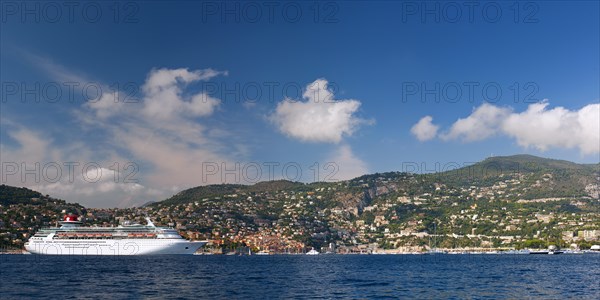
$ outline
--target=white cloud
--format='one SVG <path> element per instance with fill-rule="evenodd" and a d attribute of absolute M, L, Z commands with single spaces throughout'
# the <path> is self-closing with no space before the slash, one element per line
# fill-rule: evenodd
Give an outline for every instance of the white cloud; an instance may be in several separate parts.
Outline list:
<path fill-rule="evenodd" d="M 35 54 L 21 48 L 20 51 L 29 62 L 37 67 L 41 69 L 49 75 L 54 79 L 64 83 L 68 82 L 70 83 L 89 84 L 94 82 L 88 79 L 87 79 L 85 75 L 76 73 L 70 70 L 48 58 Z"/>
<path fill-rule="evenodd" d="M 227 73 L 209 69 L 192 71 L 182 68 L 180 69 L 157 69 L 150 71 L 142 88 L 141 106 L 122 104 L 115 104 L 113 98 L 101 99 L 88 105 L 88 113 L 81 118 L 84 122 L 93 124 L 109 132 L 111 138 L 108 142 L 125 150 L 137 162 L 145 164 L 144 176 L 150 184 L 163 190 L 169 190 L 174 186 L 181 188 L 209 184 L 222 183 L 220 172 L 203 180 L 203 162 L 234 165 L 229 157 L 239 145 L 235 141 L 225 144 L 219 141 L 230 135 L 224 128 L 207 128 L 191 117 L 210 116 L 221 101 L 202 93 L 190 95 L 186 93 L 186 86 L 191 83 Z M 110 122 L 97 122 L 108 116 L 118 116 Z M 236 180 L 232 177 L 226 177 L 227 180 Z M 241 183 L 239 177 L 235 183 Z"/>
<path fill-rule="evenodd" d="M 119 91 L 103 92 L 99 98 L 88 101 L 86 106 L 92 110 L 98 118 L 105 119 L 113 116 L 129 114 L 142 114 L 146 117 L 161 121 L 170 121 L 184 117 L 201 117 L 211 115 L 220 104 L 220 100 L 202 92 L 190 95 L 185 94 L 183 88 L 192 83 L 213 78 L 228 73 L 208 69 L 191 71 L 185 68 L 173 69 L 163 69 L 151 70 L 141 88 L 142 94 L 140 99 L 131 99 L 126 92 Z M 103 87 L 101 91 L 110 91 L 110 87 Z M 126 104 L 125 99 L 130 102 Z"/>
<path fill-rule="evenodd" d="M 63 174 L 62 180 L 55 182 L 48 182 L 43 180 L 37 184 L 29 184 L 28 186 L 32 189 L 51 196 L 68 200 L 73 202 L 77 202 L 87 207 L 129 207 L 141 205 L 149 201 L 167 197 L 170 193 L 148 187 L 136 182 L 123 182 L 123 178 L 130 174 L 121 170 L 113 170 L 102 167 L 97 169 L 93 167 L 83 174 L 82 168 L 75 168 L 75 175 L 72 180 L 68 179 L 67 174 Z"/>
<path fill-rule="evenodd" d="M 361 104 L 359 101 L 350 99 L 346 100 L 335 100 L 332 91 L 328 89 L 328 82 L 324 79 L 318 79 L 306 87 L 303 97 L 306 101 L 298 101 L 286 99 L 277 105 L 275 113 L 270 116 L 271 121 L 277 125 L 280 131 L 290 137 L 309 142 L 322 142 L 339 143 L 344 135 L 351 136 L 359 126 L 366 121 L 359 118 L 354 115 L 358 110 Z"/>
<path fill-rule="evenodd" d="M 578 110 L 570 110 L 563 107 L 548 108 L 549 104 L 546 100 L 528 106 L 527 110 L 520 112 L 514 112 L 509 108 L 500 107 L 485 103 L 475 109 L 471 115 L 466 118 L 457 120 L 446 133 L 439 135 L 444 140 L 462 140 L 468 142 L 483 140 L 495 135 L 500 134 L 515 138 L 519 145 L 526 148 L 532 147 L 542 151 L 552 148 L 577 149 L 584 155 L 600 153 L 600 104 L 589 104 Z M 422 118 L 413 128 L 417 127 L 426 118 Z"/>
<path fill-rule="evenodd" d="M 183 128 L 192 128 L 188 131 L 179 132 L 168 127 L 147 129 L 139 125 L 130 125 L 125 128 L 113 128 L 117 142 L 125 146 L 137 160 L 151 162 L 153 171 L 145 175 L 149 181 L 159 186 L 167 186 L 178 185 L 188 187 L 210 184 L 221 183 L 221 176 L 212 176 L 206 177 L 207 181 L 203 183 L 203 163 L 207 162 L 220 164 L 235 165 L 218 150 L 221 146 L 206 138 L 200 126 L 191 123 L 181 123 Z"/>
<path fill-rule="evenodd" d="M 152 69 L 148 76 L 144 88 L 148 93 L 155 93 L 166 87 L 172 86 L 179 82 L 184 83 L 189 83 L 199 81 L 205 81 L 220 75 L 227 75 L 227 71 L 217 71 L 209 68 L 200 70 L 190 71 L 186 68 L 172 69 L 163 68 L 159 69 Z"/>
<path fill-rule="evenodd" d="M 1 183 L 16 186 L 25 186 L 42 193 L 73 202 L 77 202 L 89 207 L 127 207 L 135 205 L 140 205 L 158 196 L 165 197 L 169 195 L 135 182 L 124 182 L 125 176 L 130 174 L 123 167 L 126 163 L 124 159 L 114 156 L 100 161 L 92 159 L 92 153 L 89 148 L 77 143 L 59 145 L 40 132 L 33 130 L 12 122 L 3 122 L 7 127 L 8 134 L 14 141 L 14 145 L 0 144 L 0 150 L 2 154 L 0 163 L 3 168 Z M 113 170 L 107 169 L 116 163 L 121 167 Z"/>
<path fill-rule="evenodd" d="M 194 116 L 204 116 L 211 115 L 214 111 L 216 107 L 220 104 L 220 100 L 212 97 L 205 93 L 201 93 L 193 96 L 190 102 L 183 105 L 184 111 L 189 111 L 190 114 Z"/>
<path fill-rule="evenodd" d="M 82 125 L 83 135 L 79 138 L 72 132 L 68 142 L 54 141 L 51 134 L 44 128 L 28 128 L 12 122 L 6 130 L 13 144 L 0 144 L 2 162 L 25 162 L 28 166 L 40 162 L 42 166 L 48 162 L 55 162 L 64 167 L 60 181 L 42 179 L 38 181 L 31 175 L 23 182 L 19 173 L 12 176 L 4 183 L 17 186 L 25 186 L 71 202 L 78 202 L 89 207 L 125 207 L 163 199 L 183 188 L 212 183 L 221 183 L 220 173 L 212 177 L 206 182 L 202 181 L 202 162 L 230 162 L 227 157 L 238 144 L 234 142 L 222 143 L 223 138 L 211 136 L 208 130 L 193 117 L 205 117 L 213 114 L 221 101 L 201 93 L 191 93 L 188 85 L 228 73 L 211 70 L 190 70 L 182 69 L 155 69 L 149 72 L 138 99 L 133 103 L 124 103 L 119 94 L 125 91 L 104 92 L 99 98 L 87 102 L 73 112 Z M 41 63 L 40 68 L 58 80 L 87 81 L 81 76 L 75 75 L 65 68 L 46 59 L 33 57 L 33 61 Z M 91 182 L 83 179 L 82 165 L 89 162 L 100 164 L 103 175 L 101 180 Z M 123 182 L 128 170 L 123 170 L 123 166 L 129 161 L 139 167 L 134 177 L 138 182 Z M 77 162 L 74 181 L 67 176 L 64 162 Z M 120 180 L 114 180 L 114 171 L 108 169 L 116 162 L 121 166 Z M 88 133 L 102 136 L 100 144 L 87 137 Z M 110 87 L 98 82 L 103 91 L 111 91 Z M 7 119 L 2 119 L 3 125 L 8 123 Z"/>
<path fill-rule="evenodd" d="M 355 155 L 349 145 L 341 145 L 335 149 L 333 153 L 329 156 L 328 162 L 334 163 L 337 168 L 336 173 L 328 173 L 323 175 L 329 178 L 320 178 L 321 180 L 325 179 L 332 180 L 346 180 L 354 178 L 363 175 L 368 174 L 369 172 L 367 164 Z M 325 171 L 334 171 L 330 168 Z"/>
<path fill-rule="evenodd" d="M 502 129 L 505 134 L 515 138 L 520 146 L 527 147 L 534 147 L 540 150 L 544 151 L 550 148 L 578 148 L 582 154 L 587 154 L 600 153 L 600 104 L 590 104 L 576 111 L 571 111 L 562 107 L 557 107 L 547 110 L 548 102 L 539 102 L 541 103 L 531 104 L 526 111 L 519 113 L 514 113 L 507 117 L 502 124 Z"/>
<path fill-rule="evenodd" d="M 411 133 L 416 136 L 419 141 L 427 141 L 432 139 L 436 137 L 439 128 L 440 127 L 432 123 L 433 118 L 430 116 L 425 116 L 418 121 L 411 129 Z"/>
<path fill-rule="evenodd" d="M 19 157 L 25 157 L 35 162 L 41 162 L 50 159 L 48 155 L 50 150 L 48 146 L 50 145 L 50 141 L 43 138 L 41 134 L 21 126 L 20 128 L 8 132 L 8 135 L 16 141 L 20 146 L 16 152 L 11 153 L 12 158 L 17 158 L 17 152 Z M 4 157 L 10 153 L 3 153 Z"/>
<path fill-rule="evenodd" d="M 495 106 L 491 104 L 484 103 L 473 111 L 471 115 L 466 118 L 457 120 L 452 126 L 448 132 L 442 134 L 441 137 L 444 140 L 460 139 L 467 142 L 477 141 L 485 139 L 497 134 L 500 129 L 500 125 L 503 121 L 510 113 L 510 109 Z"/>
<path fill-rule="evenodd" d="M 206 116 L 212 114 L 215 108 L 219 105 L 220 101 L 203 92 L 188 96 L 183 96 L 181 87 L 190 83 L 208 79 L 225 73 L 210 69 L 191 71 L 184 68 L 178 69 L 157 69 L 150 72 L 146 81 L 142 88 L 144 95 L 144 107 L 142 111 L 146 116 L 151 118 L 168 119 L 180 114 L 186 114 L 192 116 Z"/>
<path fill-rule="evenodd" d="M 93 99 L 87 102 L 86 105 L 90 108 L 95 111 L 97 117 L 103 119 L 110 117 L 117 114 L 127 108 L 125 105 L 127 104 L 122 101 L 119 101 L 120 98 L 119 91 L 115 91 L 113 92 L 103 92 L 99 98 Z M 104 87 L 102 90 L 105 91 Z"/>
<path fill-rule="evenodd" d="M 184 68 L 179 69 L 155 69 L 150 71 L 142 88 L 141 106 L 114 103 L 112 96 L 91 103 L 87 107 L 99 120 L 108 116 L 119 116 L 113 122 L 105 123 L 94 122 L 94 115 L 85 115 L 84 122 L 96 124 L 109 132 L 112 138 L 109 142 L 125 149 L 136 161 L 148 163 L 150 170 L 146 170 L 145 176 L 152 185 L 170 189 L 174 185 L 189 187 L 207 184 L 221 183 L 221 176 L 209 177 L 207 182 L 202 182 L 203 162 L 226 163 L 230 161 L 225 153 L 229 153 L 228 148 L 238 146 L 234 143 L 226 145 L 218 142 L 219 138 L 210 134 L 217 129 L 210 130 L 191 118 L 211 115 L 221 101 L 204 93 L 187 95 L 185 88 L 188 84 L 202 80 L 207 80 L 215 76 L 228 74 L 210 69 L 190 71 Z M 225 134 L 224 129 L 218 129 Z"/>

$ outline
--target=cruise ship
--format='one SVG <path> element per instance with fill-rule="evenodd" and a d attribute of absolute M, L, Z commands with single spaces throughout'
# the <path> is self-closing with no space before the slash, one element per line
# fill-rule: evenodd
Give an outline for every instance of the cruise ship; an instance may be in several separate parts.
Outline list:
<path fill-rule="evenodd" d="M 121 225 L 117 227 L 84 227 L 78 216 L 73 214 L 69 214 L 64 216 L 60 227 L 42 229 L 32 236 L 25 245 L 26 250 L 33 254 L 62 255 L 143 255 L 166 254 L 192 254 L 205 245 L 207 241 L 189 241 L 180 236 L 176 229 L 155 226 L 150 219 L 146 217 L 147 225 L 135 224 L 131 225 Z"/>

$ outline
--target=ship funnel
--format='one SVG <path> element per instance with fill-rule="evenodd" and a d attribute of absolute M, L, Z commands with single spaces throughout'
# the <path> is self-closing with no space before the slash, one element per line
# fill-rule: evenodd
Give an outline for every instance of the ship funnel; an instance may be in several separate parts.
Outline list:
<path fill-rule="evenodd" d="M 66 227 L 64 228 L 71 227 L 77 227 L 82 224 L 82 221 L 79 220 L 79 216 L 74 214 L 68 214 L 63 217 L 63 221 L 58 222 L 63 226 L 60 227 Z"/>

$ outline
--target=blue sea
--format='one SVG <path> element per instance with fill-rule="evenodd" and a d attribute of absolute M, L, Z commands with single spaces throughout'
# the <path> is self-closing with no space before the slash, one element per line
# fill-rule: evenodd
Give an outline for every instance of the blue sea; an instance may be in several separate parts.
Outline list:
<path fill-rule="evenodd" d="M 293 255 L 267 256 L 150 256 L 116 257 L 10 255 L 0 255 L 0 299 L 41 298 L 84 299 L 224 299 L 354 298 L 487 299 L 505 298 L 518 299 L 535 298 L 558 299 L 570 298 L 585 299 L 600 299 L 600 254 L 577 255 L 323 255 L 315 256 Z"/>

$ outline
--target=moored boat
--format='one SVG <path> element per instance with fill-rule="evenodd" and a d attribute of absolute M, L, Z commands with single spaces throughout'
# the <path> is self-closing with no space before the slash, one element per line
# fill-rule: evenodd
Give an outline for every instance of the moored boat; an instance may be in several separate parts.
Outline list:
<path fill-rule="evenodd" d="M 311 250 L 306 253 L 306 255 L 319 255 L 320 253 L 316 250 L 313 248 Z"/>
<path fill-rule="evenodd" d="M 546 254 L 550 255 L 561 254 L 565 251 L 560 251 L 556 246 L 552 245 L 550 245 L 547 250 L 536 251 L 532 250 L 529 251 L 529 254 Z"/>

